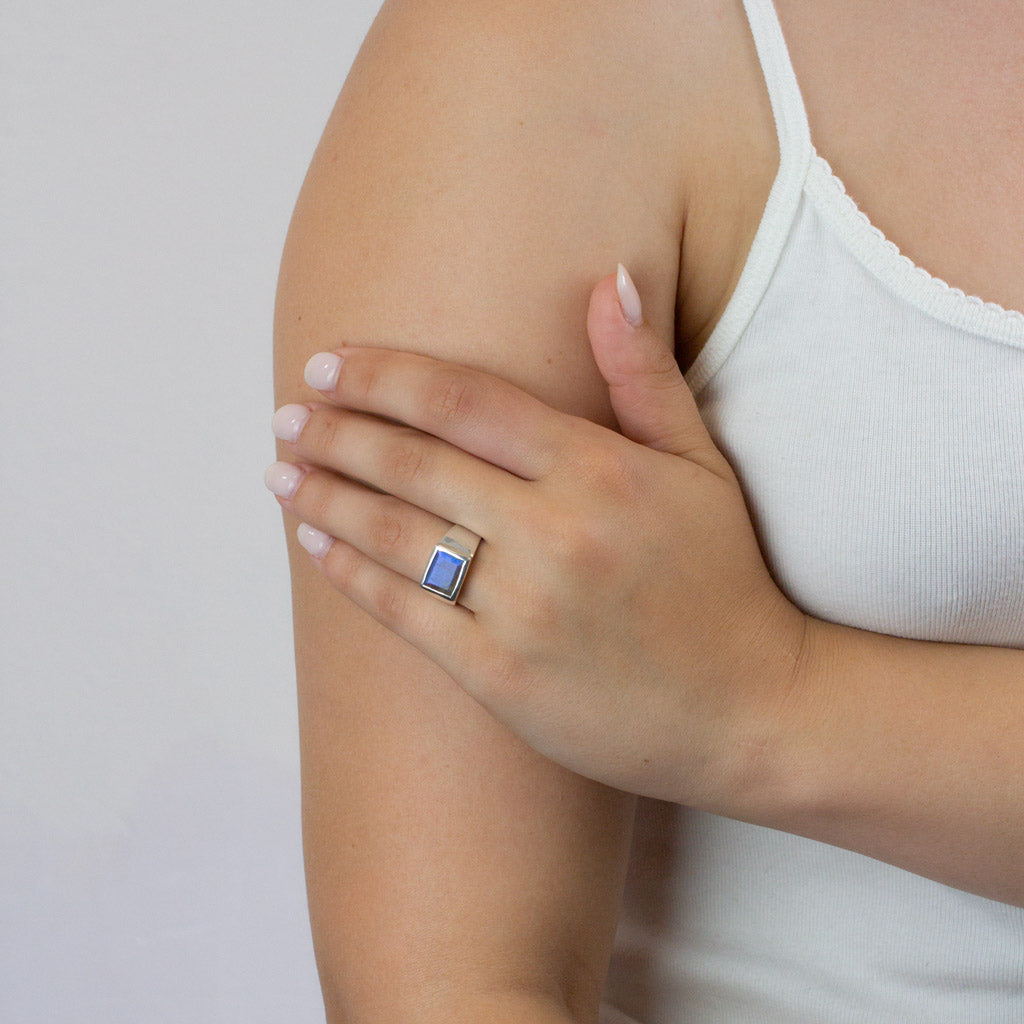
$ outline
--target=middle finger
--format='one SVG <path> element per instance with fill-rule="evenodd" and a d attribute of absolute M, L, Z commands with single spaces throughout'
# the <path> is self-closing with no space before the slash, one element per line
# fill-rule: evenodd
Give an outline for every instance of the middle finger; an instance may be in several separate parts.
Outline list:
<path fill-rule="evenodd" d="M 514 506 L 525 498 L 527 482 L 444 441 L 407 426 L 344 409 L 313 403 L 307 406 L 291 405 L 280 408 L 274 415 L 274 432 L 303 460 L 321 465 L 392 495 L 485 537 L 494 536 L 495 528 L 511 514 Z M 291 441 L 296 423 L 300 424 L 297 438 Z M 306 410 L 310 414 L 301 422 Z"/>

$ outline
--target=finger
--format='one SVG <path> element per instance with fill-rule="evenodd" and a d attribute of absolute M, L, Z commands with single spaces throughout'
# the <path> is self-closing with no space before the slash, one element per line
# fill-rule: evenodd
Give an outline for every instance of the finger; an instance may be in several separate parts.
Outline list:
<path fill-rule="evenodd" d="M 418 584 L 378 563 L 342 540 L 334 539 L 324 552 L 320 545 L 324 538 L 318 531 L 311 533 L 307 524 L 300 524 L 297 535 L 301 544 L 309 550 L 313 560 L 333 586 L 387 628 L 413 645 L 456 680 L 465 679 L 486 664 L 488 644 L 486 635 L 470 610 L 458 604 L 452 605 L 422 589 Z"/>
<path fill-rule="evenodd" d="M 316 467 L 277 462 L 266 470 L 266 485 L 277 495 L 282 506 L 311 526 L 354 547 L 378 563 L 417 583 L 421 580 L 435 546 L 448 533 L 449 522 L 391 495 L 378 493 L 356 482 Z M 475 555 L 459 595 L 459 604 L 476 613 L 487 598 L 482 587 L 496 576 L 485 569 L 478 575 L 475 570 L 481 557 L 486 565 L 494 551 L 483 543 Z"/>
<path fill-rule="evenodd" d="M 620 263 L 618 272 L 599 281 L 592 292 L 588 310 L 587 327 L 595 362 L 609 386 L 610 398 L 624 436 L 648 447 L 694 458 L 714 445 L 698 413 L 695 401 L 672 351 L 672 346 L 643 321 L 639 295 L 626 269 Z"/>
<path fill-rule="evenodd" d="M 445 440 L 470 453 L 526 479 L 536 479 L 548 473 L 562 451 L 570 417 L 494 374 L 412 353 L 380 348 L 343 348 L 334 353 L 317 353 L 306 366 L 306 380 L 335 403 L 353 409 L 394 419 Z M 343 359 L 335 369 L 335 359 Z"/>
<path fill-rule="evenodd" d="M 285 405 L 275 413 L 272 424 L 276 436 L 287 441 L 299 460 L 326 467 L 386 492 L 453 523 L 459 523 L 483 537 L 490 537 L 524 499 L 527 482 L 438 438 L 409 427 L 332 406 L 316 404 L 312 406 Z M 304 409 L 310 412 L 296 430 L 293 424 L 304 416 Z"/>
<path fill-rule="evenodd" d="M 596 364 L 609 386 L 609 396 L 622 432 L 629 439 L 650 448 L 684 457 L 728 481 L 735 481 L 733 470 L 713 440 L 702 419 L 695 399 L 669 345 L 643 320 L 639 296 L 625 268 L 620 264 L 617 273 L 599 281 L 592 292 L 587 319 L 588 334 Z"/>

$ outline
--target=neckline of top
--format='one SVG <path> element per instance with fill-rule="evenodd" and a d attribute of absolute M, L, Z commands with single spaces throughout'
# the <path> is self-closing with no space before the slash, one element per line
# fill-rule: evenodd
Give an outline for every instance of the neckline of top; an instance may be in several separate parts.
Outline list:
<path fill-rule="evenodd" d="M 956 326 L 1000 340 L 1009 341 L 1024 347 L 1024 312 L 968 294 L 917 264 L 877 227 L 849 194 L 844 183 L 812 145 L 803 190 L 818 201 L 817 205 L 839 231 L 860 261 L 887 285 L 926 312 Z"/>

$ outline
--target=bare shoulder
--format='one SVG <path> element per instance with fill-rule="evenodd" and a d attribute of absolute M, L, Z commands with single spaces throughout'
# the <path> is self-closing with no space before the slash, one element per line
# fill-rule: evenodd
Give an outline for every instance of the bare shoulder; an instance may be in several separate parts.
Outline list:
<path fill-rule="evenodd" d="M 379 224 L 380 217 L 400 218 L 401 232 L 375 232 L 374 246 L 358 264 L 351 247 L 330 256 L 358 284 L 387 270 L 403 280 L 403 294 L 389 307 L 395 317 L 381 320 L 381 309 L 360 322 L 357 309 L 344 311 L 352 327 L 378 333 L 401 323 L 406 342 L 416 348 L 403 308 L 414 305 L 441 316 L 440 297 L 420 263 L 425 251 L 449 274 L 450 286 L 492 297 L 478 308 L 490 335 L 509 309 L 528 314 L 515 276 L 494 269 L 538 233 L 526 209 L 544 210 L 544 236 L 533 238 L 526 273 L 542 279 L 550 272 L 563 278 L 566 349 L 546 353 L 573 378 L 588 373 L 582 311 L 591 281 L 626 261 L 644 296 L 645 311 L 666 337 L 696 333 L 720 302 L 751 214 L 736 212 L 737 190 L 760 173 L 750 152 L 774 159 L 770 116 L 740 0 L 549 2 L 496 3 L 492 0 L 389 0 L 381 8 L 339 97 L 310 170 L 296 213 L 295 230 L 335 237 L 340 223 Z M 599 380 L 591 373 L 577 409 L 602 416 Z M 546 383 L 558 374 L 531 375 L 528 362 L 515 372 L 516 380 L 552 397 Z M 680 265 L 684 227 L 694 272 L 683 281 Z M 444 236 L 426 238 L 437 218 L 447 222 Z M 480 353 L 460 347 L 450 353 L 472 363 Z M 318 270 L 304 261 L 298 269 L 311 281 Z M 676 315 L 684 283 L 686 311 Z"/>
<path fill-rule="evenodd" d="M 505 146 L 540 151 L 549 186 L 565 173 L 565 188 L 591 190 L 608 215 L 629 216 L 664 253 L 666 237 L 675 234 L 674 254 L 654 274 L 641 262 L 633 271 L 645 293 L 645 306 L 675 342 L 679 362 L 688 367 L 718 320 L 738 280 L 777 170 L 778 154 L 771 108 L 742 0 L 659 0 L 550 3 L 540 0 L 510 4 L 484 0 L 389 0 L 376 27 L 392 37 L 399 31 L 416 61 L 408 82 L 440 89 L 443 124 L 450 129 L 465 95 L 482 116 L 496 115 L 491 127 L 490 154 L 496 161 L 504 158 L 499 138 L 505 125 L 516 128 L 504 136 Z M 449 58 L 441 73 L 433 59 L 441 52 Z M 376 63 L 372 33 L 367 59 Z"/>

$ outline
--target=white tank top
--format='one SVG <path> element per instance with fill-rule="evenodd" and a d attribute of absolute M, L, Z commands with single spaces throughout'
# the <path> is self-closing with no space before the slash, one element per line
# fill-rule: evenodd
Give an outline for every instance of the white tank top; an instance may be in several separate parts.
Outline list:
<path fill-rule="evenodd" d="M 780 588 L 802 609 L 820 618 L 880 633 L 922 639 L 1024 648 L 1024 315 L 965 295 L 912 264 L 861 213 L 811 143 L 804 106 L 771 0 L 744 0 L 777 126 L 781 164 L 743 273 L 722 318 L 687 375 L 705 423 L 740 478 L 765 558 Z M 626 891 L 601 1012 L 601 1024 L 1009 1024 L 1024 1023 L 1024 910 L 956 890 L 862 855 L 792 835 L 641 798 Z"/>

